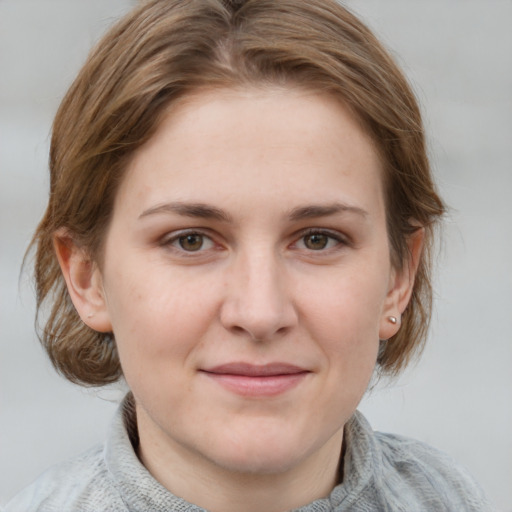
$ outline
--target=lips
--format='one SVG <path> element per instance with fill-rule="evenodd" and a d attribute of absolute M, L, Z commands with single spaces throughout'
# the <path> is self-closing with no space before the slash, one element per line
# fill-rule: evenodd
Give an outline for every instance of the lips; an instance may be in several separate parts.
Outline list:
<path fill-rule="evenodd" d="M 236 362 L 216 366 L 211 368 L 201 370 L 201 373 L 221 386 L 225 389 L 236 394 L 247 397 L 269 397 L 283 394 L 299 385 L 311 372 L 301 367 L 285 363 L 278 362 L 261 365 L 255 365 L 243 362 Z"/>

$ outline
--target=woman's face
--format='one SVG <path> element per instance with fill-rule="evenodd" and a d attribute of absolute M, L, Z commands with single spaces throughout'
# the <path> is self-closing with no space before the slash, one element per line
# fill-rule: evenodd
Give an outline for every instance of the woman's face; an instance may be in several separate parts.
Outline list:
<path fill-rule="evenodd" d="M 157 447 L 163 453 L 214 469 L 255 473 L 285 472 L 326 457 L 339 457 L 343 428 L 365 392 L 376 361 L 379 338 L 388 338 L 399 328 L 389 322 L 388 315 L 398 316 L 405 285 L 390 263 L 380 162 L 372 143 L 349 112 L 332 97 L 293 89 L 203 91 L 174 106 L 153 138 L 135 154 L 117 194 L 111 224 L 107 233 L 103 265 L 92 280 L 102 301 L 87 322 L 92 328 L 114 330 L 124 374 L 136 400 L 142 451 Z"/>

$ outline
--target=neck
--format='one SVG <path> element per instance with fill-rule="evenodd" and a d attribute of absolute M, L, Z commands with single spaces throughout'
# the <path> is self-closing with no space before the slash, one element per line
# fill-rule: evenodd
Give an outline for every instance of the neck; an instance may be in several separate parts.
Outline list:
<path fill-rule="evenodd" d="M 318 499 L 328 496 L 338 482 L 338 470 L 343 434 L 343 430 L 337 432 L 318 450 L 303 459 L 299 464 L 281 471 L 263 474 L 254 472 L 233 471 L 228 468 L 223 468 L 190 449 L 162 439 L 160 435 L 145 428 L 143 416 L 138 415 L 140 442 L 138 453 L 140 460 L 156 480 L 175 495 L 189 502 L 213 512 L 259 512 L 263 509 L 267 512 L 281 512 L 302 507 Z"/>

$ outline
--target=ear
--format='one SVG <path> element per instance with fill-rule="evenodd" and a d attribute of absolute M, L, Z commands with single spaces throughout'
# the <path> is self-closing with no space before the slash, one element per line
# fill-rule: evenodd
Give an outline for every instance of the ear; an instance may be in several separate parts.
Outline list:
<path fill-rule="evenodd" d="M 381 317 L 380 324 L 379 336 L 381 340 L 387 340 L 396 334 L 400 328 L 402 314 L 406 308 L 408 304 L 412 294 L 416 274 L 422 253 L 424 240 L 425 231 L 423 227 L 420 227 L 410 235 L 407 243 L 409 256 L 401 269 L 391 269 L 388 293 L 384 305 Z M 396 322 L 390 320 L 394 317 Z"/>
<path fill-rule="evenodd" d="M 111 332 L 112 328 L 105 298 L 102 278 L 99 268 L 91 259 L 87 252 L 76 244 L 71 235 L 65 230 L 59 230 L 54 236 L 53 240 L 56 253 L 69 294 L 76 309 L 83 322 L 91 328 L 99 332 Z"/>

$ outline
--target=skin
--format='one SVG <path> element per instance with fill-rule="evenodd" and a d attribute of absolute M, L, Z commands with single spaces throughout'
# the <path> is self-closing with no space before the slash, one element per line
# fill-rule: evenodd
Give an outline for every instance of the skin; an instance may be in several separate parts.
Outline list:
<path fill-rule="evenodd" d="M 259 88 L 202 91 L 173 106 L 153 138 L 136 153 L 118 190 L 100 267 L 62 235 L 56 237 L 56 248 L 71 296 L 83 320 L 96 331 L 114 331 L 126 380 L 135 396 L 140 439 L 139 456 L 152 475 L 175 494 L 212 511 L 289 510 L 327 495 L 336 484 L 344 427 L 363 396 L 374 369 L 380 339 L 390 338 L 401 326 L 390 323 L 389 316 L 399 317 L 411 295 L 415 264 L 421 250 L 421 236 L 411 242 L 412 261 L 399 272 L 391 266 L 386 226 L 381 164 L 372 142 L 352 115 L 336 98 L 297 89 Z M 274 394 L 229 389 L 207 370 L 234 361 L 260 366 L 283 362 L 302 369 L 296 383 Z"/>

